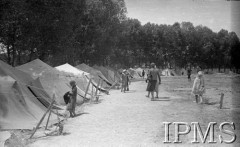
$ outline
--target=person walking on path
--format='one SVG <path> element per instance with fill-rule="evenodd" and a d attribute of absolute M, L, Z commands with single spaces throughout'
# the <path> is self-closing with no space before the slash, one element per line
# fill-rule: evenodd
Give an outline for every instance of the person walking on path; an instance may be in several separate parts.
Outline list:
<path fill-rule="evenodd" d="M 156 97 L 154 98 L 158 98 L 159 88 L 160 83 L 161 85 L 161 77 L 159 73 L 159 78 L 157 78 L 156 87 L 155 86 Z M 146 84 L 147 83 L 148 83 L 147 88 L 148 94 L 145 96 L 148 97 L 150 96 L 149 86 L 150 88 L 150 74 L 147 74 Z"/>
<path fill-rule="evenodd" d="M 188 67 L 187 71 L 188 81 L 191 81 L 191 71 L 192 71 L 190 67 Z"/>
<path fill-rule="evenodd" d="M 160 79 L 160 75 L 158 71 L 155 67 L 155 63 L 151 63 L 151 69 L 149 71 L 149 77 L 150 75 L 149 79 L 150 77 L 148 90 L 151 94 L 151 99 L 153 102 L 154 98 L 154 91 L 156 91 L 156 86 L 158 78 Z"/>
<path fill-rule="evenodd" d="M 128 79 L 127 78 L 126 70 L 123 70 L 122 75 L 122 83 L 121 92 L 124 92 L 125 93 L 127 86 Z"/>
<path fill-rule="evenodd" d="M 203 95 L 205 92 L 205 84 L 204 80 L 203 73 L 202 71 L 199 71 L 194 81 L 194 83 L 192 89 L 192 93 L 195 97 L 196 101 L 197 104 L 198 102 L 202 103 L 204 102 Z"/>
<path fill-rule="evenodd" d="M 144 80 L 145 75 L 145 71 L 143 69 L 142 73 L 142 77 Z"/>
<path fill-rule="evenodd" d="M 145 96 L 148 97 L 150 96 L 149 86 L 150 88 L 150 77 L 151 79 L 150 75 L 150 71 L 148 69 L 147 75 L 147 79 L 146 80 L 147 86 L 146 91 L 148 91 L 148 94 Z"/>
<path fill-rule="evenodd" d="M 130 79 L 130 75 L 126 70 L 126 91 L 129 91 Z"/>
<path fill-rule="evenodd" d="M 74 114 L 70 117 L 72 117 L 76 116 L 75 110 L 77 97 L 77 91 L 76 82 L 74 81 L 70 81 L 70 84 L 72 88 L 72 91 L 70 92 L 71 94 L 71 99 L 70 104 L 71 102 L 70 106 L 72 109 L 72 114 Z"/>

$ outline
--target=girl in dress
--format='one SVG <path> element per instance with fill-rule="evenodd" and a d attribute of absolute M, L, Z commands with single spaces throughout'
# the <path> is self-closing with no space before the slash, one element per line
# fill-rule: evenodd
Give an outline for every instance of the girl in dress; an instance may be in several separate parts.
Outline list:
<path fill-rule="evenodd" d="M 196 103 L 201 102 L 199 103 L 203 103 L 203 95 L 205 92 L 205 84 L 204 80 L 203 73 L 202 71 L 199 71 L 194 81 L 194 83 L 192 89 L 192 94 L 195 95 Z"/>

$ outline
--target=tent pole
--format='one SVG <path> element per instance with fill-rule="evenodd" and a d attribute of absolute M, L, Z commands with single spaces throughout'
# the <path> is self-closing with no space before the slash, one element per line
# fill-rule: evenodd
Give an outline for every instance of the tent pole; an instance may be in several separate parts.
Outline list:
<path fill-rule="evenodd" d="M 103 84 L 103 80 L 101 79 L 99 80 L 101 81 L 100 84 L 101 82 L 100 86 L 101 88 Z M 101 92 L 102 91 L 99 91 L 99 95 Z"/>
<path fill-rule="evenodd" d="M 93 99 L 94 95 L 93 97 L 94 89 L 94 85 L 92 83 L 92 91 L 91 93 L 92 97 L 92 101 Z"/>
<path fill-rule="evenodd" d="M 97 96 L 97 93 L 99 89 L 99 85 L 101 80 L 99 78 L 98 83 L 96 89 L 95 96 Z"/>
<path fill-rule="evenodd" d="M 85 92 L 84 98 L 86 99 L 87 93 L 92 79 L 90 79 Z"/>
<path fill-rule="evenodd" d="M 51 114 L 52 111 L 50 111 L 49 114 L 45 128 L 45 130 L 47 130 L 48 124 Z"/>
<path fill-rule="evenodd" d="M 44 119 L 46 115 L 51 109 L 53 105 L 53 104 L 55 101 L 55 94 L 53 94 L 53 100 L 49 106 L 47 110 L 42 117 L 34 130 L 31 136 L 30 135 L 30 139 L 31 139 L 37 130 L 40 125 Z"/>

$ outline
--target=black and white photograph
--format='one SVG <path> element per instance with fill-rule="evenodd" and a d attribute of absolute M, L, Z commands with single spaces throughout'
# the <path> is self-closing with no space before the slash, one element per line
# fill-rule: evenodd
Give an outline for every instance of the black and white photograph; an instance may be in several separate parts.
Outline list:
<path fill-rule="evenodd" d="M 240 0 L 0 0 L 0 147 L 176 147 L 180 146 L 207 147 L 240 147 L 240 141 Z"/>

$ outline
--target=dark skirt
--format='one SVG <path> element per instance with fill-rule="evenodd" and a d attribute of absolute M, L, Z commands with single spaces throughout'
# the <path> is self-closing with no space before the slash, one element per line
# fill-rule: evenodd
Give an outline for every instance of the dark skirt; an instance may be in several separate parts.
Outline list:
<path fill-rule="evenodd" d="M 72 111 L 72 106 L 73 106 L 71 102 L 70 101 L 67 105 L 67 109 L 68 111 Z"/>
<path fill-rule="evenodd" d="M 74 99 L 70 99 L 69 103 L 67 105 L 67 110 L 70 111 L 75 111 L 76 104 L 76 100 Z"/>
<path fill-rule="evenodd" d="M 157 80 L 150 80 L 148 83 L 147 87 L 147 91 L 151 91 L 149 92 L 155 91 L 156 87 Z"/>

